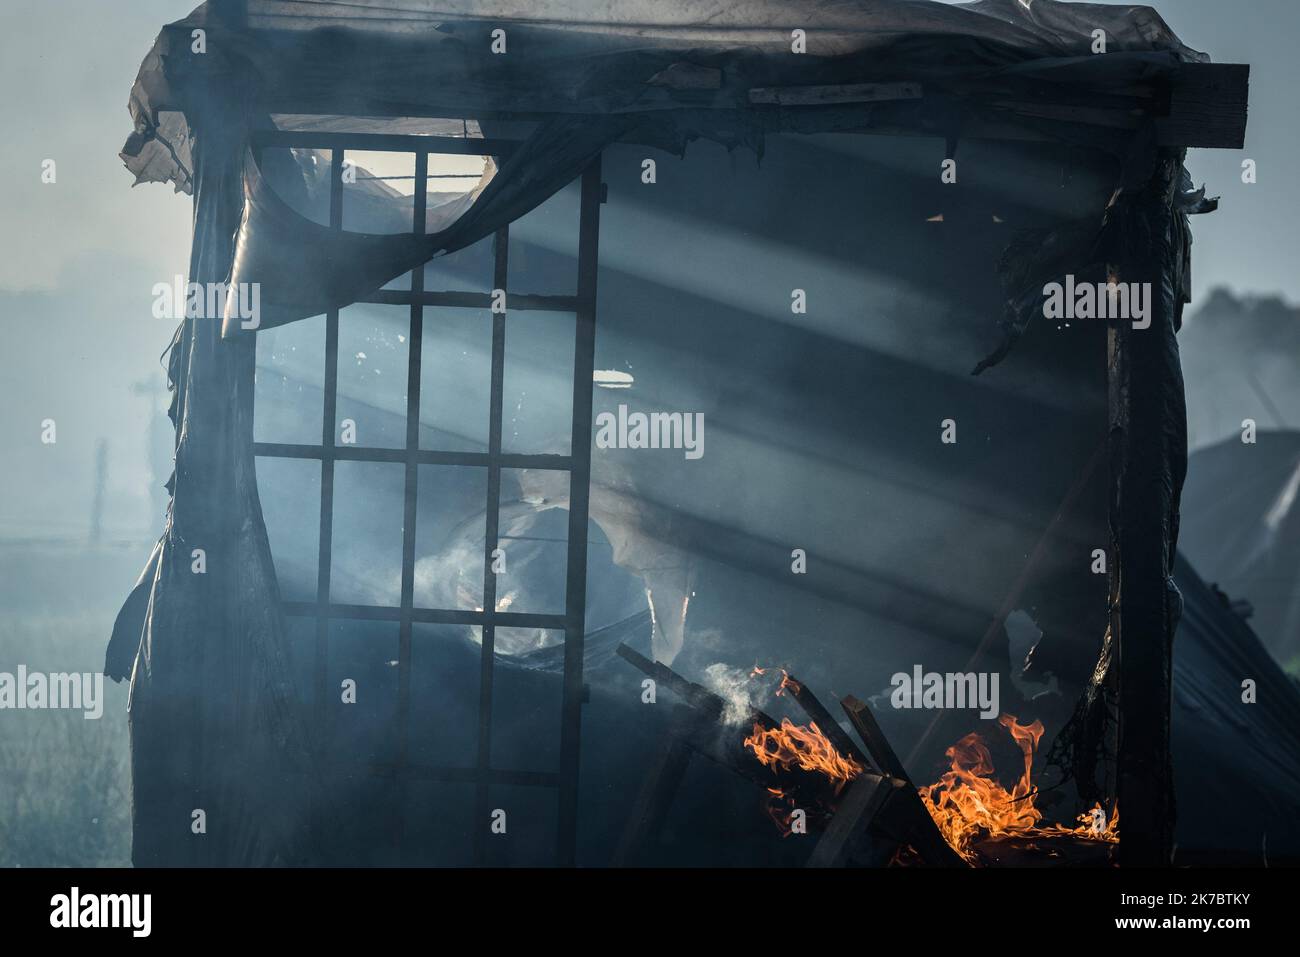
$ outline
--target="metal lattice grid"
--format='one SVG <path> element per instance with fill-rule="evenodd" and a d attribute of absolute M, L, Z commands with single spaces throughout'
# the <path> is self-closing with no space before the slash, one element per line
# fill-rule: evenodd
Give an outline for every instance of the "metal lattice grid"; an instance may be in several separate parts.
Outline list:
<path fill-rule="evenodd" d="M 506 290 L 508 311 L 570 312 L 576 318 L 570 455 L 510 453 L 501 450 L 507 313 L 493 312 L 488 449 L 485 453 L 421 449 L 419 439 L 422 344 L 425 308 L 482 309 L 491 307 L 491 293 L 426 291 L 422 267 L 411 271 L 411 291 L 383 289 L 360 302 L 410 306 L 405 447 L 398 449 L 339 445 L 335 440 L 338 384 L 339 310 L 327 312 L 322 433 L 320 445 L 255 442 L 256 456 L 316 460 L 322 464 L 316 602 L 282 602 L 283 614 L 315 619 L 313 680 L 316 717 L 324 728 L 330 622 L 343 620 L 396 621 L 399 625 L 397 731 L 399 739 L 396 763 L 371 763 L 371 772 L 397 778 L 399 789 L 412 780 L 473 784 L 475 788 L 474 859 L 485 862 L 490 786 L 500 784 L 557 789 L 557 864 L 572 865 L 575 859 L 581 709 L 584 696 L 583 660 L 590 465 L 591 408 L 599 215 L 602 191 L 599 156 L 581 175 L 576 296 L 513 294 L 507 288 L 509 226 L 498 230 L 494 238 L 494 289 Z M 539 614 L 498 611 L 491 553 L 498 543 L 502 468 L 559 470 L 568 474 L 570 493 L 564 614 Z M 396 607 L 336 603 L 331 600 L 335 463 L 341 461 L 401 463 L 405 469 L 400 604 Z M 420 465 L 472 466 L 487 469 L 486 527 L 482 610 L 416 607 L 414 597 L 417 502 Z M 493 767 L 491 741 L 495 631 L 507 627 L 553 629 L 564 633 L 559 769 L 554 773 Z M 477 755 L 473 767 L 433 767 L 408 760 L 413 624 L 478 625 L 482 630 Z M 516 145 L 513 141 L 460 138 L 262 131 L 254 138 L 257 149 L 291 147 L 330 150 L 329 228 L 342 230 L 344 153 L 351 149 L 415 154 L 413 232 L 424 233 L 430 154 L 503 156 Z M 406 802 L 401 800 L 395 835 L 401 852 Z"/>

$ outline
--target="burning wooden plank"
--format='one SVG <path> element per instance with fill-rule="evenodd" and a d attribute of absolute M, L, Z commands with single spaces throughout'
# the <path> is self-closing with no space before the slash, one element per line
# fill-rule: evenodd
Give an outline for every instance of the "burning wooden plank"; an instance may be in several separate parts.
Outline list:
<path fill-rule="evenodd" d="M 788 690 L 818 729 L 822 731 L 837 751 L 846 757 L 851 758 L 864 768 L 872 768 L 872 763 L 809 689 L 792 675 L 786 673 L 781 683 L 781 690 Z M 876 766 L 885 769 L 887 773 L 894 774 L 877 760 Z M 895 774 L 895 778 L 904 776 Z"/>
<path fill-rule="evenodd" d="M 803 682 L 786 673 L 780 686 L 791 693 L 813 722 L 807 730 L 783 721 L 781 729 L 756 730 L 746 741 L 763 763 L 816 771 L 829 778 L 838 790 L 848 784 L 854 800 L 850 804 L 848 792 L 837 804 L 822 840 L 835 833 L 812 866 L 832 866 L 828 862 L 843 861 L 854 844 L 860 844 L 868 831 L 912 846 L 923 861 L 934 866 L 965 867 L 965 862 L 944 839 L 870 712 L 863 714 L 849 707 L 848 701 L 865 711 L 866 706 L 851 698 L 842 703 L 878 765 L 902 773 L 881 775 L 870 769 L 869 760 Z M 881 780 L 899 780 L 899 786 L 882 786 Z"/>
<path fill-rule="evenodd" d="M 843 709 L 877 764 L 893 777 L 905 783 L 881 814 L 882 822 L 897 829 L 900 839 L 911 846 L 927 864 L 945 867 L 966 867 L 966 862 L 945 839 L 920 797 L 906 770 L 881 730 L 868 705 L 852 696 L 846 696 L 841 702 Z"/>
<path fill-rule="evenodd" d="M 788 690 L 810 719 L 812 729 L 822 731 L 833 748 L 862 768 L 850 785 L 807 863 L 807 867 L 832 867 L 843 866 L 866 857 L 869 864 L 882 865 L 886 863 L 899 842 L 889 839 L 891 829 L 878 823 L 879 814 L 896 790 L 908 786 L 896 777 L 875 773 L 868 758 L 803 682 L 786 672 L 780 689 Z M 877 760 L 876 767 L 884 767 Z"/>
<path fill-rule="evenodd" d="M 900 782 L 898 787 L 879 786 L 871 788 L 872 804 L 866 805 L 867 797 L 856 796 L 852 807 L 847 796 L 837 809 L 823 841 L 834 831 L 839 843 L 832 841 L 817 860 L 835 860 L 843 856 L 845 844 L 859 828 L 859 814 L 869 808 L 870 814 L 864 819 L 878 830 L 910 845 L 925 862 L 934 866 L 959 867 L 966 864 L 943 837 L 921 800 L 906 771 L 865 703 L 849 695 L 841 703 L 850 721 L 861 737 L 876 766 L 884 771 L 884 778 Z M 796 678 L 786 673 L 782 683 L 809 716 L 815 728 L 822 731 L 835 749 L 865 769 L 871 767 L 871 762 L 810 690 Z M 857 781 L 881 777 L 864 769 L 857 776 Z M 809 866 L 832 866 L 825 863 L 813 864 Z M 867 789 L 854 787 L 849 791 L 862 791 Z"/>
<path fill-rule="evenodd" d="M 816 774 L 840 795 L 808 866 L 838 866 L 882 850 L 881 839 L 909 844 L 927 864 L 962 867 L 966 863 L 945 841 L 906 776 L 875 773 L 868 758 L 804 684 L 787 674 L 782 683 L 809 716 L 813 725 L 805 729 L 785 720 L 780 723 L 753 707 L 746 718 L 753 731 L 743 742 L 759 763 L 786 774 Z M 721 697 L 622 644 L 616 652 L 637 669 L 680 696 L 691 707 L 677 712 L 671 736 L 649 773 L 631 814 L 614 862 L 627 864 L 657 835 L 693 755 L 700 754 L 779 795 L 783 792 L 754 774 L 754 767 L 719 743 L 715 732 L 726 705 Z M 863 738 L 878 765 L 902 767 L 868 712 L 870 735 Z M 866 707 L 850 697 L 844 704 L 856 729 L 862 730 L 847 702 Z"/>

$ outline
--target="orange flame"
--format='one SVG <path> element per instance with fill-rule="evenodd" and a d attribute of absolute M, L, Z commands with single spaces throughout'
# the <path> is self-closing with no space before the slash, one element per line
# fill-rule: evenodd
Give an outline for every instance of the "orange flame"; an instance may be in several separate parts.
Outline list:
<path fill-rule="evenodd" d="M 1054 825 L 1041 829 L 1039 833 L 1051 836 L 1070 836 L 1110 843 L 1118 843 L 1119 837 L 1118 827 L 1119 819 L 1118 809 L 1116 805 L 1108 821 L 1102 805 L 1098 803 L 1089 811 L 1077 816 L 1078 823 L 1074 828 L 1061 825 Z"/>
<path fill-rule="evenodd" d="M 923 802 L 946 840 L 959 854 L 972 863 L 976 860 L 972 846 L 981 833 L 996 835 L 1025 835 L 1031 832 L 1042 816 L 1033 803 L 1030 779 L 1033 752 L 1044 730 L 1040 720 L 1028 725 L 1020 725 L 1013 716 L 1003 715 L 998 719 L 1020 746 L 1024 757 L 1023 773 L 1010 792 L 991 776 L 994 770 L 988 748 L 977 733 L 968 734 L 945 751 L 952 764 L 936 783 L 918 789 Z"/>
<path fill-rule="evenodd" d="M 968 734 L 947 750 L 951 765 L 936 783 L 918 789 L 923 802 L 946 840 L 968 862 L 979 863 L 973 847 L 980 837 L 1018 836 L 1066 836 L 1111 842 L 1118 842 L 1118 816 L 1116 812 L 1107 823 L 1099 805 L 1090 812 L 1079 816 L 1080 825 L 1072 828 L 1059 825 L 1039 827 L 1043 815 L 1034 805 L 1035 791 L 1031 782 L 1033 756 L 1044 730 L 1040 720 L 1024 726 L 1012 716 L 1003 714 L 999 720 L 1023 751 L 1023 772 L 1009 792 L 992 776 L 993 768 L 989 751 L 981 737 L 975 733 Z"/>
<path fill-rule="evenodd" d="M 1023 726 L 1014 716 L 1003 714 L 999 720 L 1022 750 L 1023 765 L 1020 777 L 1009 791 L 992 776 L 994 770 L 989 750 L 978 733 L 968 734 L 945 751 L 951 766 L 935 783 L 918 789 L 919 796 L 945 839 L 963 858 L 974 864 L 981 863 L 973 847 L 984 837 L 1069 837 L 1113 843 L 1119 842 L 1117 809 L 1108 820 L 1100 805 L 1079 816 L 1077 826 L 1055 825 L 1041 826 L 1042 814 L 1035 805 L 1036 791 L 1032 783 L 1033 756 L 1045 730 L 1040 720 Z M 856 761 L 839 753 L 815 723 L 800 727 L 784 717 L 779 728 L 765 728 L 757 722 L 744 742 L 760 763 L 776 772 L 795 769 L 822 774 L 832 785 L 836 796 L 864 770 Z M 773 806 L 768 811 L 788 835 L 790 816 Z M 779 787 L 769 787 L 772 797 L 793 807 L 793 798 Z M 789 680 L 787 675 L 781 683 L 784 690 Z"/>
<path fill-rule="evenodd" d="M 759 762 L 775 772 L 796 769 L 820 774 L 832 784 L 833 796 L 838 796 L 846 784 L 862 773 L 863 767 L 852 759 L 842 757 L 814 722 L 805 727 L 795 725 L 787 718 L 783 718 L 779 728 L 766 728 L 756 721 L 752 734 L 745 739 L 744 746 L 752 750 Z M 780 787 L 767 787 L 770 796 L 767 812 L 788 838 L 792 832 L 791 822 L 796 803 L 793 797 Z M 811 808 L 806 808 L 819 816 L 828 817 L 831 812 L 829 802 L 813 799 Z"/>
<path fill-rule="evenodd" d="M 745 739 L 744 746 L 751 749 L 761 764 L 775 769 L 788 770 L 797 767 L 804 771 L 819 772 L 832 780 L 836 794 L 864 769 L 854 759 L 842 757 L 814 722 L 805 727 L 795 725 L 787 718 L 783 718 L 780 727 L 768 729 L 758 723 L 754 724 L 753 733 Z"/>

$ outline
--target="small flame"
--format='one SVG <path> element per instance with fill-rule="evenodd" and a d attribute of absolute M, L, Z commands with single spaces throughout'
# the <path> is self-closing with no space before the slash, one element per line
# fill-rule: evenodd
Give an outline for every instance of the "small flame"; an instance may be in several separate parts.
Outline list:
<path fill-rule="evenodd" d="M 1091 810 L 1077 816 L 1078 825 L 1072 828 L 1061 825 L 1052 825 L 1043 829 L 1039 833 L 1055 836 L 1072 836 L 1109 843 L 1118 843 L 1119 837 L 1118 829 L 1119 819 L 1118 809 L 1116 806 L 1108 821 L 1102 805 L 1098 802 Z"/>
<path fill-rule="evenodd" d="M 800 684 L 794 679 L 782 668 L 782 679 L 775 693 L 778 696 L 783 696 L 787 689 L 797 696 L 802 689 Z"/>
<path fill-rule="evenodd" d="M 752 750 L 760 763 L 776 770 L 790 770 L 797 767 L 804 771 L 821 773 L 833 781 L 837 793 L 864 768 L 853 759 L 842 757 L 814 722 L 806 727 L 795 725 L 787 718 L 783 718 L 779 728 L 766 729 L 759 723 L 754 724 L 753 733 L 745 739 L 744 745 Z"/>

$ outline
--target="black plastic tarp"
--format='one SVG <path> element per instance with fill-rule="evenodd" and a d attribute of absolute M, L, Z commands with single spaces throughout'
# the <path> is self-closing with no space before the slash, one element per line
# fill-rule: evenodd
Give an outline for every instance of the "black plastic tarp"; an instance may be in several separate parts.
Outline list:
<path fill-rule="evenodd" d="M 1174 702 L 1172 718 L 1172 747 L 1177 804 L 1176 841 L 1183 854 L 1192 852 L 1254 864 L 1300 856 L 1300 823 L 1297 819 L 1297 799 L 1300 789 L 1300 687 L 1283 672 L 1248 625 L 1202 579 L 1182 555 L 1176 563 L 1175 576 L 1185 604 L 1174 644 Z M 1248 701 L 1246 681 L 1253 684 L 1253 701 Z"/>
<path fill-rule="evenodd" d="M 1204 576 L 1236 600 L 1244 600 L 1254 607 L 1250 624 L 1281 664 L 1294 669 L 1300 664 L 1300 432 L 1260 431 L 1249 444 L 1237 436 L 1194 453 L 1190 460 L 1180 547 Z"/>

